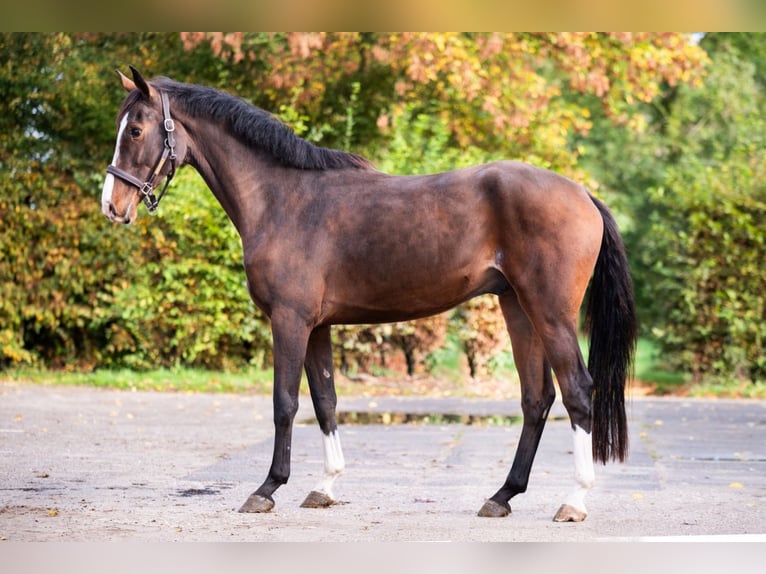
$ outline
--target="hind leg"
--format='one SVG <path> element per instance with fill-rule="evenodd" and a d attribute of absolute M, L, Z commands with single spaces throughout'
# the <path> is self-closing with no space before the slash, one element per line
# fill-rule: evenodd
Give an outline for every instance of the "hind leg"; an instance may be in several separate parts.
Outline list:
<path fill-rule="evenodd" d="M 509 500 L 516 495 L 526 491 L 533 462 L 550 408 L 555 398 L 555 391 L 552 379 L 550 366 L 546 360 L 542 343 L 518 302 L 516 295 L 512 290 L 500 297 L 500 303 L 511 338 L 514 358 L 521 381 L 522 396 L 523 426 L 520 439 L 511 469 L 502 487 L 484 505 L 477 514 L 484 517 L 500 517 L 508 515 L 511 511 Z"/>
<path fill-rule="evenodd" d="M 542 261 L 532 272 L 521 276 L 520 284 L 515 285 L 518 300 L 543 346 L 545 355 L 554 372 L 561 392 L 562 400 L 570 419 L 573 439 L 575 487 L 556 514 L 554 521 L 583 521 L 587 515 L 584 498 L 594 482 L 594 472 L 592 442 L 592 399 L 593 381 L 585 365 L 579 346 L 577 324 L 579 310 L 595 259 L 595 252 L 592 258 L 573 260 L 557 250 L 552 249 L 538 253 Z M 575 251 L 577 238 L 572 238 L 571 250 Z"/>
<path fill-rule="evenodd" d="M 566 318 L 539 311 L 532 315 L 536 327 L 545 348 L 545 352 L 556 375 L 562 395 L 562 399 L 571 421 L 573 436 L 573 448 L 575 473 L 575 488 L 566 499 L 554 517 L 554 521 L 560 522 L 569 521 L 579 522 L 586 518 L 585 496 L 594 483 L 595 477 L 592 447 L 592 394 L 593 383 L 582 358 L 577 337 L 576 324 L 576 315 Z"/>
<path fill-rule="evenodd" d="M 332 490 L 333 484 L 344 468 L 345 464 L 338 431 L 335 412 L 337 401 L 333 376 L 333 361 L 331 343 L 331 331 L 329 326 L 315 328 L 309 339 L 305 365 L 312 400 L 322 436 L 324 463 L 324 476 L 309 494 L 301 506 L 305 508 L 323 508 L 331 505 L 335 502 Z"/>
<path fill-rule="evenodd" d="M 595 480 L 592 444 L 592 403 L 591 392 L 593 385 L 592 380 L 584 364 L 577 341 L 576 333 L 571 329 L 566 329 L 566 335 L 562 334 L 562 341 L 567 341 L 568 345 L 556 351 L 554 355 L 559 365 L 557 376 L 562 394 L 562 399 L 567 410 L 572 424 L 574 469 L 575 486 L 554 517 L 555 522 L 581 522 L 587 517 L 585 498 Z M 571 355 L 576 355 L 576 362 L 572 365 Z M 576 352 L 572 350 L 576 347 Z"/>

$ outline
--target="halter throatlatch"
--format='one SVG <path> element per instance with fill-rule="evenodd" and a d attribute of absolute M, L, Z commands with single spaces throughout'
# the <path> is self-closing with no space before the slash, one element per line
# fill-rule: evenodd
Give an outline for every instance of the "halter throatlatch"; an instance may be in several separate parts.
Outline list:
<path fill-rule="evenodd" d="M 160 91 L 163 116 L 163 125 L 166 135 L 163 151 L 151 173 L 149 178 L 143 182 L 138 178 L 113 165 L 109 165 L 106 169 L 107 173 L 112 175 L 137 188 L 143 202 L 151 214 L 155 213 L 160 201 L 165 194 L 169 184 L 175 173 L 175 163 L 176 159 L 174 134 L 175 128 L 174 122 L 170 115 L 169 100 L 166 92 Z M 166 177 L 165 183 L 158 196 L 153 193 L 163 167 L 169 159 L 171 167 Z"/>

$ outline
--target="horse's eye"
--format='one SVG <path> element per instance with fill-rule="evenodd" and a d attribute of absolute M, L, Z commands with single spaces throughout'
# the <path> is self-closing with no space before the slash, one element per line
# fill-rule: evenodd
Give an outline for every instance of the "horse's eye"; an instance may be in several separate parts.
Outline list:
<path fill-rule="evenodd" d="M 133 139 L 137 138 L 141 135 L 142 131 L 140 128 L 136 127 L 132 127 L 130 130 L 130 135 Z"/>

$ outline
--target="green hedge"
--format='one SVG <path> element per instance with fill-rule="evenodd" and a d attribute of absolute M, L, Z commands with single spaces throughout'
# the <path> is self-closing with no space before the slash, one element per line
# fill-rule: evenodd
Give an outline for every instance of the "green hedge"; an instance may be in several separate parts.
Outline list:
<path fill-rule="evenodd" d="M 160 209 L 162 214 L 154 219 L 143 211 L 137 226 L 113 226 L 102 216 L 96 194 L 86 194 L 75 182 L 58 181 L 59 186 L 49 187 L 52 174 L 33 178 L 40 188 L 6 196 L 0 204 L 0 243 L 4 250 L 0 271 L 0 321 L 0 365 L 41 362 L 49 367 L 149 367 L 185 365 L 218 368 L 248 363 L 263 365 L 270 345 L 269 326 L 247 296 L 239 238 L 225 214 L 194 171 L 183 169 Z M 92 186 L 101 184 L 95 177 Z"/>
<path fill-rule="evenodd" d="M 675 359 L 678 366 L 695 374 L 698 379 L 711 375 L 720 378 L 748 378 L 754 381 L 766 379 L 766 356 L 763 351 L 766 340 L 766 198 L 766 152 L 752 147 L 733 160 L 718 162 L 713 166 L 691 159 L 669 171 L 666 187 L 652 191 L 652 202 L 656 209 L 649 234 L 646 238 L 642 258 L 652 272 L 649 283 L 657 304 L 654 333 L 667 353 Z"/>

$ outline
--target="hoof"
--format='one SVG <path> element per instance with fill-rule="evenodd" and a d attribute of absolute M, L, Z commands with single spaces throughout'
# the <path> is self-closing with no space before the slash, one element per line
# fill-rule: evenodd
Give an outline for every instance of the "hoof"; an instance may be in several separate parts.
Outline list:
<path fill-rule="evenodd" d="M 316 491 L 311 491 L 301 505 L 302 508 L 325 508 L 331 506 L 335 501 L 331 497 L 324 493 Z"/>
<path fill-rule="evenodd" d="M 478 517 L 485 517 L 498 518 L 507 516 L 512 513 L 509 503 L 500 504 L 490 499 L 486 501 L 478 513 Z"/>
<path fill-rule="evenodd" d="M 559 509 L 553 519 L 554 522 L 583 522 L 587 516 L 587 512 L 575 508 L 564 503 Z"/>
<path fill-rule="evenodd" d="M 261 496 L 257 494 L 253 493 L 241 507 L 238 512 L 243 513 L 267 513 L 271 511 L 275 504 L 273 500 Z"/>

